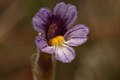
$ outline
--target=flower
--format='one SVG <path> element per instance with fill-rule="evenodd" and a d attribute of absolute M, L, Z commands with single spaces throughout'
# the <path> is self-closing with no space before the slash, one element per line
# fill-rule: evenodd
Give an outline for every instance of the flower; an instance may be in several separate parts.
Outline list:
<path fill-rule="evenodd" d="M 77 17 L 77 12 L 76 7 L 70 4 L 66 4 L 62 2 L 61 2 L 57 4 L 53 10 L 53 13 L 50 9 L 46 8 L 41 8 L 36 14 L 33 18 L 32 23 L 33 21 L 33 28 L 40 34 L 35 38 L 35 42 L 37 46 L 40 51 L 45 53 L 54 54 L 57 60 L 58 60 L 64 63 L 68 63 L 72 61 L 75 57 L 75 54 L 76 56 L 74 49 L 70 46 L 77 46 L 82 44 L 86 42 L 87 40 L 87 34 L 89 33 L 89 29 L 84 25 L 83 24 L 79 24 L 72 28 L 71 27 L 72 23 L 73 24 Z"/>

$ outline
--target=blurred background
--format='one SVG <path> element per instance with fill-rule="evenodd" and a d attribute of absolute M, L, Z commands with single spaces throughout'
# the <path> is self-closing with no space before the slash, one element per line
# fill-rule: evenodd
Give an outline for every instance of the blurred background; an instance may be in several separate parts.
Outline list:
<path fill-rule="evenodd" d="M 78 17 L 75 23 L 76 24 L 80 23 L 85 24 L 89 27 L 90 31 L 89 37 L 88 41 L 84 44 L 78 47 L 75 47 L 77 55 L 76 59 L 71 63 L 69 64 L 65 64 L 58 62 L 57 61 L 57 65 L 56 80 L 120 80 L 120 0 L 0 0 L 0 80 L 32 80 L 32 76 L 30 60 L 31 55 L 36 52 L 36 47 L 34 43 L 34 38 L 37 34 L 32 27 L 32 23 L 31 22 L 32 18 L 39 9 L 39 8 L 44 7 L 49 7 L 51 10 L 56 4 L 56 2 L 60 2 L 62 1 L 66 3 L 70 3 L 76 6 L 78 11 Z"/>

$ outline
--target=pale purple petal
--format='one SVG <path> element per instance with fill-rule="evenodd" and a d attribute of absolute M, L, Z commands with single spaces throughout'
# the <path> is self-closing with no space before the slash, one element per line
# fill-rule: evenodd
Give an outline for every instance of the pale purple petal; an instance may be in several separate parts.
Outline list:
<path fill-rule="evenodd" d="M 68 28 L 71 24 L 73 24 L 77 17 L 77 10 L 76 10 L 76 7 L 70 4 L 68 4 L 67 5 L 65 3 L 62 2 L 57 4 L 57 5 L 55 6 L 55 8 L 54 8 L 54 15 L 59 18 L 58 19 L 62 19 L 60 21 L 62 20 L 64 22 L 62 23 L 63 24 L 62 26 L 64 26 Z M 56 20 L 59 21 L 59 20 Z M 64 24 L 63 23 L 64 23 Z"/>
<path fill-rule="evenodd" d="M 55 48 L 52 46 L 48 46 L 48 44 L 45 38 L 41 37 L 42 36 L 37 36 L 35 40 L 35 42 L 37 46 L 42 52 L 49 53 L 51 54 L 55 52 Z"/>
<path fill-rule="evenodd" d="M 74 37 L 74 38 L 67 41 L 66 42 L 67 45 L 72 46 L 78 46 L 85 43 L 87 41 L 87 37 L 82 37 L 84 38 L 78 37 Z"/>
<path fill-rule="evenodd" d="M 66 45 L 62 46 L 64 47 L 56 48 L 55 55 L 57 59 L 58 60 L 64 63 L 70 63 L 75 57 L 75 53 L 74 49 Z"/>
<path fill-rule="evenodd" d="M 86 42 L 87 40 L 87 34 L 89 33 L 89 29 L 84 25 L 81 24 L 77 25 L 68 31 L 64 36 L 64 37 L 66 41 L 67 45 L 72 46 L 77 46 L 82 44 Z"/>
<path fill-rule="evenodd" d="M 45 8 L 41 8 L 38 12 L 39 13 L 35 13 L 37 14 L 33 17 L 33 21 L 32 19 L 34 29 L 38 32 L 45 33 L 48 29 L 48 28 L 52 21 L 52 13 L 49 9 Z"/>

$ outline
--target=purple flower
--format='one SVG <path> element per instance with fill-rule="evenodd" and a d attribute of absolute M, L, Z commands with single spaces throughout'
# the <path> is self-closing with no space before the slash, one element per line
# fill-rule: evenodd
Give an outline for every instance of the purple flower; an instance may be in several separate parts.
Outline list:
<path fill-rule="evenodd" d="M 40 34 L 36 37 L 35 42 L 38 48 L 41 52 L 49 53 L 50 54 L 54 54 L 57 60 L 58 60 L 64 63 L 68 63 L 72 61 L 75 57 L 75 52 L 73 48 L 69 46 L 77 46 L 82 44 L 86 42 L 87 40 L 87 35 L 89 31 L 89 30 L 85 25 L 81 24 L 76 25 L 76 26 L 71 29 L 70 28 L 71 25 L 73 24 L 77 17 L 77 12 L 76 7 L 70 4 L 66 4 L 62 2 L 61 2 L 57 4 L 53 10 L 53 12 L 47 8 L 41 8 L 37 14 L 33 17 L 33 26 L 35 30 Z"/>

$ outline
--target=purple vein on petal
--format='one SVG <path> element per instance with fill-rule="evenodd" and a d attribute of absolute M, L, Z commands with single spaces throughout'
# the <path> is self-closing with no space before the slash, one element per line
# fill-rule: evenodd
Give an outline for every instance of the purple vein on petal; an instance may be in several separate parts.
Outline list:
<path fill-rule="evenodd" d="M 75 45 L 74 43 L 70 43 L 70 44 Z"/>
<path fill-rule="evenodd" d="M 65 26 L 69 26 L 68 25 L 73 19 L 75 15 L 75 12 L 74 12 L 71 18 L 65 25 Z"/>
<path fill-rule="evenodd" d="M 75 56 L 74 52 L 70 49 L 68 48 L 70 47 L 65 47 L 73 54 L 71 55 Z"/>
<path fill-rule="evenodd" d="M 77 46 L 81 45 L 87 41 L 87 36 L 85 37 L 73 37 L 67 41 L 67 45 L 72 46 Z"/>
<path fill-rule="evenodd" d="M 39 15 L 37 15 L 38 17 L 48 25 L 48 23 L 44 18 Z"/>
<path fill-rule="evenodd" d="M 73 32 L 74 32 L 80 29 L 85 29 L 83 27 L 79 27 L 79 28 L 69 31 L 66 35 L 66 36 L 72 33 Z"/>
<path fill-rule="evenodd" d="M 77 28 L 79 29 L 72 30 L 68 33 L 65 35 L 68 35 L 75 31 L 79 30 L 81 28 Z"/>
<path fill-rule="evenodd" d="M 68 10 L 69 10 L 69 5 L 66 6 L 67 8 L 63 17 L 63 21 L 64 20 Z"/>
<path fill-rule="evenodd" d="M 51 15 L 46 11 L 46 12 L 49 16 L 49 17 L 53 16 Z M 48 10 L 49 10 L 49 9 L 48 8 Z"/>
<path fill-rule="evenodd" d="M 41 39 L 37 40 L 37 42 L 39 42 L 43 40 L 44 39 Z"/>
<path fill-rule="evenodd" d="M 63 52 L 63 53 L 67 60 L 69 63 L 69 61 L 68 57 L 64 51 Z"/>
<path fill-rule="evenodd" d="M 72 37 L 72 39 L 84 39 L 88 37 L 86 37 Z"/>
<path fill-rule="evenodd" d="M 45 31 L 45 28 L 42 27 L 36 23 L 34 23 L 36 27 L 38 27 L 44 31 Z"/>
<path fill-rule="evenodd" d="M 55 6 L 54 10 L 54 12 L 56 8 L 57 9 L 56 12 L 53 13 L 56 15 L 58 15 L 58 13 L 62 4 L 63 5 L 65 6 L 66 4 L 62 2 L 60 3 L 59 3 Z"/>
<path fill-rule="evenodd" d="M 41 50 L 47 47 L 47 45 L 46 45 L 42 47 Z"/>
<path fill-rule="evenodd" d="M 58 53 L 57 51 L 56 55 L 59 61 L 60 60 L 61 60 L 58 54 Z"/>

